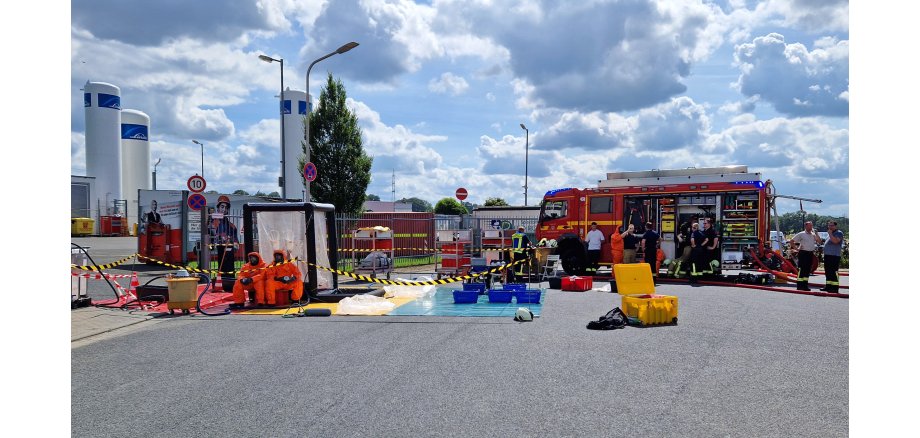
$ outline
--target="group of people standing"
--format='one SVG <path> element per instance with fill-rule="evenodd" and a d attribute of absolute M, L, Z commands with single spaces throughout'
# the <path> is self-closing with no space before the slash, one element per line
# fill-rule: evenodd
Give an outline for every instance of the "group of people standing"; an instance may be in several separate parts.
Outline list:
<path fill-rule="evenodd" d="M 645 232 L 641 236 L 636 233 L 634 224 L 629 224 L 626 228 L 621 227 L 618 231 L 611 234 L 611 252 L 613 265 L 624 263 L 637 263 L 637 254 L 638 248 L 643 248 L 643 261 L 651 266 L 653 276 L 657 277 L 661 262 L 664 260 L 664 253 L 659 247 L 660 235 L 655 231 L 652 222 L 645 222 Z M 587 234 L 589 262 L 589 266 L 596 270 L 600 256 L 600 248 L 604 239 L 603 235 L 597 228 L 596 222 L 592 222 L 591 229 Z"/>
<path fill-rule="evenodd" d="M 699 220 L 682 223 L 677 237 L 677 257 L 668 265 L 668 274 L 677 277 L 688 275 L 690 284 L 697 284 L 701 276 L 715 274 L 718 265 L 720 236 L 713 226 L 713 218 L 704 218 L 703 223 L 703 230 L 699 230 Z"/>

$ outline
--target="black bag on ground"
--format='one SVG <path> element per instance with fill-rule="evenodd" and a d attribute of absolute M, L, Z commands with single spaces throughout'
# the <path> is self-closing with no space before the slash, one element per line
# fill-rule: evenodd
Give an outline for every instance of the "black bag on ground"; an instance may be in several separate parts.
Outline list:
<path fill-rule="evenodd" d="M 600 318 L 596 321 L 590 321 L 586 327 L 593 330 L 610 330 L 624 328 L 627 324 L 628 320 L 627 316 L 623 313 L 619 307 L 616 307 Z"/>

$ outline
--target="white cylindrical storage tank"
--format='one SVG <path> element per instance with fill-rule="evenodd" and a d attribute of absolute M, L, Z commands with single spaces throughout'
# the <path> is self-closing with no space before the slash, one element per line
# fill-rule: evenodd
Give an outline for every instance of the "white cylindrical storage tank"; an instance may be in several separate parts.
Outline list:
<path fill-rule="evenodd" d="M 305 132 L 303 122 L 307 112 L 306 101 L 306 92 L 287 88 L 283 93 L 281 100 L 283 117 L 281 137 L 284 151 L 282 156 L 284 163 L 285 188 L 281 193 L 291 199 L 302 199 L 304 187 L 303 170 L 299 164 L 299 160 L 303 154 L 302 146 Z"/>
<path fill-rule="evenodd" d="M 130 109 L 123 109 L 121 117 L 122 176 L 122 192 L 127 202 L 127 220 L 129 227 L 133 224 L 138 222 L 138 189 L 150 190 L 152 183 L 150 157 L 149 132 L 150 120 L 149 116 L 141 111 Z"/>
<path fill-rule="evenodd" d="M 121 114 L 120 89 L 116 86 L 108 83 L 87 81 L 84 88 L 86 175 L 95 178 L 96 190 L 100 207 L 100 215 L 108 215 L 116 213 L 113 209 L 114 200 L 124 199 L 122 191 L 122 160 L 120 134 L 121 126 Z M 95 208 L 97 200 L 90 200 Z"/>

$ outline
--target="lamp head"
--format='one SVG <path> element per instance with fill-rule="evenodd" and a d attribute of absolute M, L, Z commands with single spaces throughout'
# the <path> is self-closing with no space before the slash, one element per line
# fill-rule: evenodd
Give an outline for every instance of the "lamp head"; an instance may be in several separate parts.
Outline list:
<path fill-rule="evenodd" d="M 336 51 L 337 54 L 341 54 L 346 52 L 358 46 L 360 44 L 356 42 L 350 42 L 338 48 Z"/>
<path fill-rule="evenodd" d="M 526 131 L 528 131 L 528 130 L 524 124 L 522 123 L 521 122 L 520 127 Z"/>
<path fill-rule="evenodd" d="M 266 62 L 271 63 L 275 61 L 274 59 L 270 57 L 263 54 L 258 56 L 259 58 L 260 59 Z"/>

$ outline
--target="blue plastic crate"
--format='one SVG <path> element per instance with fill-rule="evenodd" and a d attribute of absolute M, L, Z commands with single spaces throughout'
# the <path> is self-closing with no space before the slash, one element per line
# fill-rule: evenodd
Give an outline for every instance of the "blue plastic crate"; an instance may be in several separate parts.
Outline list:
<path fill-rule="evenodd" d="M 486 287 L 485 283 L 464 283 L 462 286 L 462 290 L 467 291 L 476 291 L 481 294 L 485 293 Z"/>
<path fill-rule="evenodd" d="M 541 295 L 541 290 L 531 290 L 526 290 L 513 292 L 515 300 L 518 304 L 527 303 L 540 303 Z"/>
<path fill-rule="evenodd" d="M 461 290 L 453 291 L 454 304 L 474 304 L 478 302 L 479 294 L 479 290 L 471 290 L 467 291 Z"/>
<path fill-rule="evenodd" d="M 509 291 L 521 290 L 525 290 L 527 289 L 527 285 L 522 283 L 510 283 L 502 285 L 502 290 Z"/>
<path fill-rule="evenodd" d="M 512 303 L 513 291 L 509 290 L 493 290 L 488 291 L 488 298 L 490 303 Z"/>

